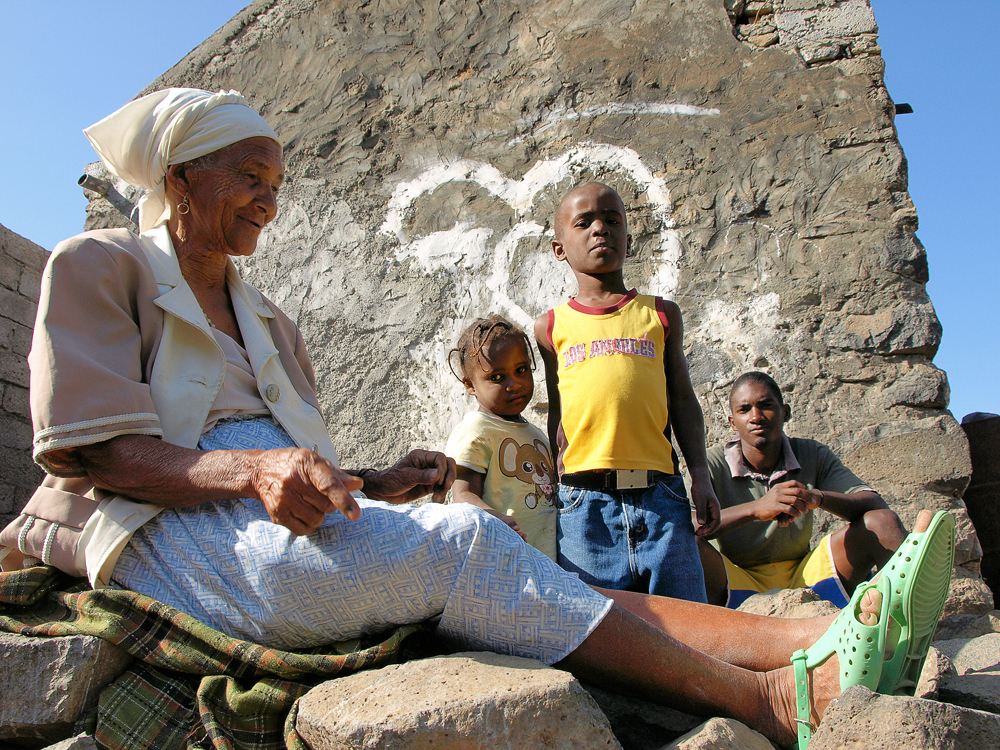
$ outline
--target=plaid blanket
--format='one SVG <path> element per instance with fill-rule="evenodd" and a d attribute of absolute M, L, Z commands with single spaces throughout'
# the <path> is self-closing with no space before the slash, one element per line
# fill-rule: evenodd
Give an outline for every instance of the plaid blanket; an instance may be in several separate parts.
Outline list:
<path fill-rule="evenodd" d="M 294 728 L 298 699 L 314 686 L 334 676 L 393 662 L 405 637 L 425 628 L 421 625 L 405 626 L 376 636 L 296 653 L 279 651 L 229 637 L 168 606 L 133 592 L 120 590 L 91 590 L 85 580 L 72 578 L 47 565 L 0 574 L 0 630 L 30 636 L 90 635 L 100 637 L 127 650 L 135 659 L 131 667 L 101 693 L 94 734 L 99 746 L 125 750 L 203 748 L 234 750 L 309 750 Z"/>

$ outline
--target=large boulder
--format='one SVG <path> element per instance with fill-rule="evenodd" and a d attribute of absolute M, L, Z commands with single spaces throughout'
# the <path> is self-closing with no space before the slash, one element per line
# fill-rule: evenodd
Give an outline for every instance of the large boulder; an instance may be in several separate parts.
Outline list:
<path fill-rule="evenodd" d="M 606 719 L 585 689 L 568 673 L 546 667 L 537 661 L 488 653 L 469 653 L 434 658 L 363 672 L 323 683 L 300 699 L 296 729 L 313 750 L 347 750 L 354 748 L 465 750 L 520 750 L 524 748 L 593 748 L 621 748 Z"/>
<path fill-rule="evenodd" d="M 69 737 L 80 714 L 95 707 L 101 690 L 125 670 L 132 658 L 127 652 L 99 638 L 87 636 L 30 637 L 0 632 L 0 713 L 0 741 L 12 741 L 28 747 L 42 747 Z"/>
<path fill-rule="evenodd" d="M 773 750 L 774 746 L 767 738 L 743 724 L 731 719 L 713 718 L 693 730 L 664 748 L 662 750 Z"/>
<path fill-rule="evenodd" d="M 990 633 L 971 639 L 959 639 L 935 642 L 935 648 L 949 660 L 950 667 L 939 682 L 937 695 L 942 701 L 994 713 L 1000 713 L 1000 633 Z"/>
<path fill-rule="evenodd" d="M 1000 746 L 1000 715 L 917 698 L 895 697 L 879 695 L 859 686 L 850 689 L 839 699 L 830 705 L 809 746 L 810 750 L 849 750 L 867 748 L 925 748 L 929 750 L 964 750 L 994 748 Z"/>

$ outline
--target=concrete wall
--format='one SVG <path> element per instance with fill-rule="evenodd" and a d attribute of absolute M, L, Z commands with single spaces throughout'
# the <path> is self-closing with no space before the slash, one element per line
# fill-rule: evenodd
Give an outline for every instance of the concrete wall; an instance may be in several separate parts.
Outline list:
<path fill-rule="evenodd" d="M 29 350 L 40 285 L 40 276 L 47 257 L 47 251 L 0 225 L 0 528 L 16 516 L 40 481 L 43 473 L 31 460 L 32 433 L 28 400 L 28 369 L 26 357 Z"/>

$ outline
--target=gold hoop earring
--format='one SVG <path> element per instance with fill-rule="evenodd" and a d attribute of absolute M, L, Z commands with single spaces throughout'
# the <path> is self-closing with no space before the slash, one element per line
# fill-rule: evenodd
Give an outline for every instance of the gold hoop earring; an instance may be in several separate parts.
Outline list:
<path fill-rule="evenodd" d="M 177 213 L 181 215 L 185 215 L 190 213 L 190 208 L 188 196 L 185 196 L 182 201 L 177 207 Z"/>

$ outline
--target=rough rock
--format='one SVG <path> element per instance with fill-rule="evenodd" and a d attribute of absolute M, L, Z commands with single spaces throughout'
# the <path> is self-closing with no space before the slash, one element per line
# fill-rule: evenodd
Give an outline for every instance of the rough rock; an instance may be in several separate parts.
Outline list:
<path fill-rule="evenodd" d="M 698 717 L 636 698 L 612 693 L 588 684 L 583 685 L 587 689 L 609 721 L 613 732 L 625 750 L 657 750 L 702 723 L 704 717 Z"/>
<path fill-rule="evenodd" d="M 914 697 L 937 700 L 941 682 L 952 669 L 950 660 L 932 645 L 929 650 L 916 686 L 914 692 Z"/>
<path fill-rule="evenodd" d="M 810 750 L 861 750 L 865 748 L 926 748 L 936 750 L 964 750 L 994 748 L 1000 746 L 1000 715 L 918 698 L 881 696 L 857 685 L 850 689 L 839 699 L 830 705 L 809 746 Z"/>
<path fill-rule="evenodd" d="M 436 658 L 364 672 L 324 683 L 300 699 L 296 729 L 314 750 L 380 747 L 386 750 L 409 748 L 438 748 L 442 750 L 479 750 L 535 748 L 620 748 L 604 715 L 584 688 L 571 675 L 530 660 L 487 653 L 470 653 Z"/>
<path fill-rule="evenodd" d="M 991 633 L 1000 633 L 1000 610 L 995 610 L 985 614 L 963 614 L 947 616 L 942 619 L 935 634 L 935 640 L 969 639 Z"/>
<path fill-rule="evenodd" d="M 821 599 L 813 590 L 806 588 L 774 590 L 749 597 L 738 607 L 738 611 L 765 616 L 772 616 L 786 618 L 801 618 L 821 616 L 837 612 L 839 608 L 830 602 Z"/>
<path fill-rule="evenodd" d="M 939 683 L 938 695 L 940 699 L 949 703 L 1000 714 L 1000 633 L 991 633 L 971 639 L 959 639 L 935 642 L 935 648 L 950 661 L 951 666 Z"/>
<path fill-rule="evenodd" d="M 258 0 L 148 88 L 176 85 L 240 89 L 274 126 L 285 147 L 287 180 L 279 198 L 279 217 L 265 230 L 254 258 L 242 264 L 244 272 L 301 325 L 314 360 L 322 404 L 345 465 L 387 465 L 411 447 L 440 447 L 471 401 L 445 364 L 446 353 L 471 318 L 498 311 L 524 327 L 573 292 L 572 276 L 551 255 L 552 215 L 560 196 L 581 179 L 600 179 L 617 187 L 627 206 L 636 251 L 624 268 L 628 284 L 674 299 L 683 310 L 688 361 L 713 444 L 728 434 L 724 403 L 730 383 L 744 369 L 764 368 L 785 387 L 795 415 L 790 432 L 829 443 L 903 515 L 924 503 L 957 510 L 971 471 L 964 434 L 947 411 L 947 380 L 931 363 L 942 332 L 926 290 L 926 252 L 916 236 L 916 212 L 906 190 L 906 166 L 893 123 L 894 105 L 884 85 L 873 13 L 866 0 L 730 3 L 708 0 L 634 2 L 565 0 L 413 1 L 358 7 L 343 0 Z M 543 423 L 547 409 L 540 371 L 528 418 Z M 101 201 L 94 199 L 89 216 L 99 218 Z"/>
<path fill-rule="evenodd" d="M 948 404 L 950 393 L 945 372 L 930 366 L 917 367 L 886 388 L 883 392 L 884 403 L 887 408 L 898 405 L 925 407 L 944 408 Z"/>
<path fill-rule="evenodd" d="M 774 746 L 766 737 L 735 720 L 718 718 L 713 718 L 667 746 L 662 750 L 773 750 Z"/>
<path fill-rule="evenodd" d="M 877 484 L 881 481 L 918 486 L 938 490 L 952 490 L 959 493 L 964 491 L 972 471 L 971 462 L 964 456 L 956 462 L 956 452 L 965 452 L 967 444 L 964 433 L 952 417 L 941 416 L 909 423 L 888 423 L 860 431 L 840 457 L 850 466 L 864 466 L 864 480 Z"/>
<path fill-rule="evenodd" d="M 0 697 L 0 740 L 16 741 L 27 746 L 41 747 L 69 736 L 80 714 L 95 706 L 100 691 L 123 671 L 132 660 L 128 653 L 97 637 L 79 636 L 44 638 L 29 637 L 0 632 Z"/>
<path fill-rule="evenodd" d="M 951 582 L 948 598 L 945 604 L 943 615 L 948 616 L 956 614 L 987 614 L 994 609 L 993 593 L 979 575 L 971 574 L 954 577 Z"/>
<path fill-rule="evenodd" d="M 964 574 L 974 573 L 981 576 L 981 565 L 984 552 L 980 542 L 978 532 L 965 508 L 949 508 L 950 512 L 956 517 L 955 547 L 955 564 L 961 567 Z"/>
<path fill-rule="evenodd" d="M 98 746 L 93 736 L 85 734 L 80 734 L 45 748 L 45 750 L 98 750 Z"/>
<path fill-rule="evenodd" d="M 784 43 L 795 46 L 799 51 L 805 63 L 810 64 L 852 56 L 873 43 L 878 28 L 871 9 L 865 0 L 847 0 L 832 7 L 823 7 L 821 3 L 809 3 L 814 7 L 804 10 L 788 10 L 775 14 L 780 37 Z"/>

